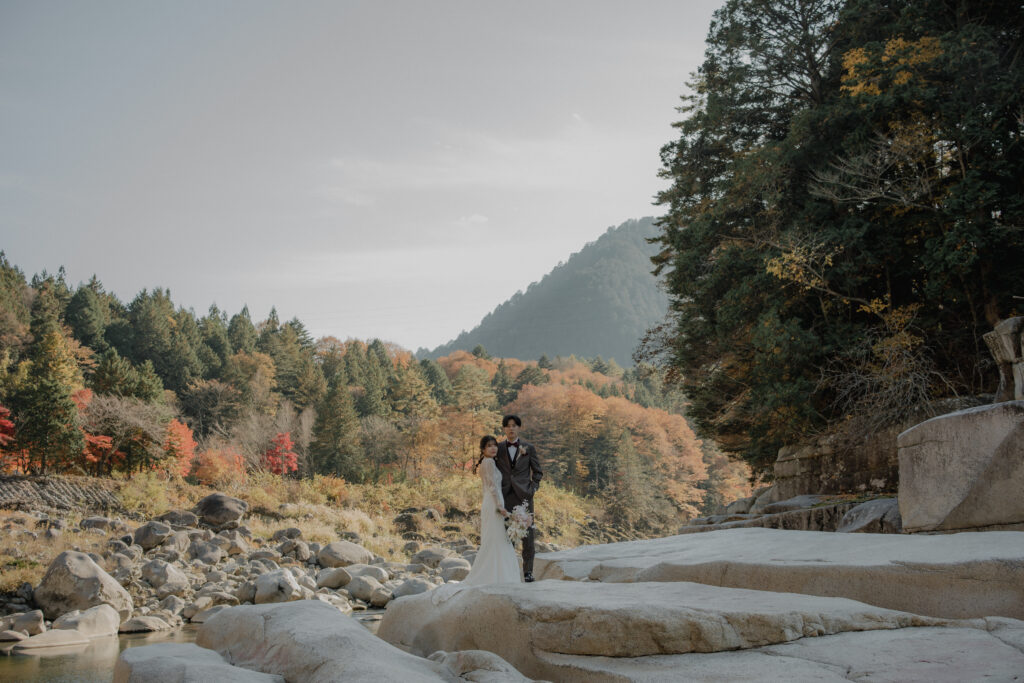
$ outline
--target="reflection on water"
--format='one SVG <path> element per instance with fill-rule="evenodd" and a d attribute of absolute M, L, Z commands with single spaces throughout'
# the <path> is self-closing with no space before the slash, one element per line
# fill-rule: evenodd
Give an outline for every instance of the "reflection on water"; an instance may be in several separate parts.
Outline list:
<path fill-rule="evenodd" d="M 81 683 L 110 683 L 119 652 L 126 648 L 165 642 L 194 642 L 198 628 L 194 626 L 186 626 L 180 629 L 165 632 L 121 635 L 95 639 L 87 645 L 36 650 L 28 654 L 12 651 L 14 642 L 0 649 L 0 681 L 20 682 Z"/>
<path fill-rule="evenodd" d="M 0 650 L 0 681 L 14 683 L 32 682 L 63 683 L 109 683 L 120 652 L 126 648 L 166 642 L 187 643 L 195 641 L 199 626 L 188 625 L 172 631 L 143 634 L 127 634 L 92 640 L 88 645 L 35 650 L 28 654 L 11 651 L 14 643 L 6 644 Z M 369 610 L 352 615 L 372 633 L 376 633 L 383 610 Z"/>

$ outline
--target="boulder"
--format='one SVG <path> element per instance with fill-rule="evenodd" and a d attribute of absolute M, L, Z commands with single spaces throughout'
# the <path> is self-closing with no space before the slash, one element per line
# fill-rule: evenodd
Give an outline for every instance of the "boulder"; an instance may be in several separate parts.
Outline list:
<path fill-rule="evenodd" d="M 933 535 L 844 534 L 751 528 L 724 530 L 639 541 L 581 547 L 537 556 L 534 573 L 536 577 L 623 582 L 684 581 L 759 590 L 845 597 L 882 607 L 938 617 L 961 618 L 992 616 L 1024 618 L 1024 532 L 998 531 Z"/>
<path fill-rule="evenodd" d="M 430 546 L 417 551 L 411 559 L 411 564 L 421 564 L 431 568 L 436 568 L 443 559 L 456 555 L 451 549 L 435 546 Z"/>
<path fill-rule="evenodd" d="M 397 598 L 409 595 L 417 595 L 434 589 L 436 585 L 427 580 L 419 577 L 415 577 L 404 581 L 393 590 L 393 597 Z"/>
<path fill-rule="evenodd" d="M 164 540 L 160 547 L 166 551 L 174 551 L 181 555 L 185 553 L 189 550 L 191 543 L 191 539 L 186 531 L 180 530 L 172 533 Z"/>
<path fill-rule="evenodd" d="M 56 629 L 47 631 L 20 641 L 15 644 L 13 649 L 16 651 L 85 645 L 89 645 L 89 639 L 75 630 L 69 629 Z"/>
<path fill-rule="evenodd" d="M 458 565 L 456 566 L 451 566 L 442 570 L 441 575 L 442 579 L 446 582 L 455 581 L 462 581 L 470 574 L 470 567 L 466 566 Z"/>
<path fill-rule="evenodd" d="M 344 568 L 352 576 L 369 576 L 381 582 L 389 580 L 391 574 L 384 568 L 376 565 L 358 564 L 353 564 Z"/>
<path fill-rule="evenodd" d="M 182 596 L 191 586 L 188 578 L 183 572 L 173 565 L 161 560 L 153 560 L 142 566 L 141 574 L 151 586 L 157 590 L 157 598 L 162 599 L 170 595 Z"/>
<path fill-rule="evenodd" d="M 283 569 L 261 575 L 255 581 L 256 589 L 254 600 L 256 604 L 287 602 L 300 599 L 302 595 L 300 587 L 291 572 Z"/>
<path fill-rule="evenodd" d="M 64 629 L 76 631 L 84 637 L 89 638 L 96 638 L 109 636 L 117 634 L 121 619 L 117 611 L 108 604 L 101 604 L 83 611 L 75 610 L 60 617 L 52 622 L 52 629 Z"/>
<path fill-rule="evenodd" d="M 93 517 L 84 518 L 79 524 L 80 529 L 89 529 L 93 528 L 105 531 L 123 526 L 121 523 L 106 517 L 100 516 L 91 516 Z"/>
<path fill-rule="evenodd" d="M 6 629 L 1 631 L 0 632 L 0 642 L 15 642 L 27 639 L 29 636 L 23 632 Z"/>
<path fill-rule="evenodd" d="M 44 616 L 42 610 L 35 610 L 20 614 L 11 619 L 11 630 L 23 632 L 30 636 L 37 635 L 45 631 Z"/>
<path fill-rule="evenodd" d="M 113 678 L 114 683 L 149 683 L 153 681 L 172 681 L 183 682 L 216 681 L 220 683 L 285 683 L 281 676 L 260 673 L 231 665 L 217 653 L 190 643 L 161 643 L 129 648 L 121 652 L 114 669 Z"/>
<path fill-rule="evenodd" d="M 218 535 L 224 538 L 228 541 L 227 547 L 222 549 L 230 556 L 248 553 L 251 549 L 249 544 L 245 537 L 237 530 L 221 531 Z"/>
<path fill-rule="evenodd" d="M 52 620 L 67 612 L 77 609 L 82 610 L 101 604 L 110 604 L 124 620 L 131 615 L 133 607 L 131 596 L 118 582 L 101 568 L 86 554 L 73 551 L 65 551 L 58 555 L 51 563 L 39 585 L 34 592 L 35 601 L 42 609 L 46 617 Z"/>
<path fill-rule="evenodd" d="M 207 565 L 215 565 L 224 557 L 224 551 L 217 543 L 193 539 L 189 551 L 191 557 L 198 560 Z"/>
<path fill-rule="evenodd" d="M 240 520 L 248 510 L 248 504 L 242 500 L 228 496 L 222 493 L 215 493 L 207 496 L 198 502 L 194 510 L 202 522 L 210 526 L 218 527 Z"/>
<path fill-rule="evenodd" d="M 165 540 L 173 531 L 169 525 L 156 521 L 150 521 L 136 529 L 133 536 L 134 543 L 140 546 L 143 550 L 147 551 L 162 544 Z"/>
<path fill-rule="evenodd" d="M 904 530 L 908 532 L 981 528 L 1008 525 L 1024 525 L 1024 465 L 1024 401 L 1009 401 L 958 411 L 927 420 L 901 433 L 898 438 L 900 470 L 899 506 Z"/>
<path fill-rule="evenodd" d="M 430 661 L 407 653 L 379 639 L 356 621 L 324 602 L 313 600 L 274 605 L 241 606 L 219 614 L 208 620 L 198 631 L 196 643 L 219 653 L 239 667 L 283 676 L 287 681 L 345 681 L 372 683 L 383 681 L 399 681 L 413 683 L 464 680 L 487 681 L 491 683 L 521 682 L 523 678 L 495 656 L 483 655 L 477 660 L 481 669 L 454 673 L 459 657 L 439 657 L 442 661 Z"/>
<path fill-rule="evenodd" d="M 193 528 L 198 526 L 199 519 L 197 515 L 192 512 L 183 510 L 171 510 L 160 515 L 155 518 L 156 521 L 160 521 L 175 527 L 184 527 Z"/>
<path fill-rule="evenodd" d="M 355 564 L 369 564 L 373 559 L 373 553 L 359 545 L 348 541 L 337 541 L 326 545 L 318 553 L 318 563 L 323 567 L 343 567 Z"/>
<path fill-rule="evenodd" d="M 134 617 L 121 624 L 117 632 L 124 633 L 157 632 L 172 629 L 171 625 L 159 617 L 147 616 Z"/>
<path fill-rule="evenodd" d="M 897 498 L 884 498 L 868 501 L 857 506 L 846 512 L 836 532 L 845 533 L 899 533 L 903 531 Z"/>
<path fill-rule="evenodd" d="M 316 585 L 317 588 L 324 587 L 332 589 L 337 589 L 345 586 L 351 581 L 352 577 L 346 569 L 341 567 L 327 568 L 322 570 L 317 574 Z"/>
<path fill-rule="evenodd" d="M 356 576 L 347 584 L 345 588 L 352 596 L 365 602 L 370 602 L 373 592 L 383 587 L 375 578 L 367 576 Z"/>

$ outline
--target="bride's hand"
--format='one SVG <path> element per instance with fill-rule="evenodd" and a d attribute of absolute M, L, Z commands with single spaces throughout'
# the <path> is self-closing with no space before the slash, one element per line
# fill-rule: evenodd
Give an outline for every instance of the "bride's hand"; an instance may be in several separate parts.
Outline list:
<path fill-rule="evenodd" d="M 504 508 L 498 508 L 498 512 L 504 517 L 509 517 L 510 513 Z"/>

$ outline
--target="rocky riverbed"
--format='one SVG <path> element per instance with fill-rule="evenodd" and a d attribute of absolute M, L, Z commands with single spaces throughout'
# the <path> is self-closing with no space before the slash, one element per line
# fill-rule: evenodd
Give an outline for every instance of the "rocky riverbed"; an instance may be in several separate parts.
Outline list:
<path fill-rule="evenodd" d="M 89 548 L 68 549 L 54 558 L 38 585 L 25 584 L 4 598 L 0 608 L 0 640 L 17 652 L 77 646 L 116 634 L 163 632 L 189 624 L 201 624 L 222 611 L 240 605 L 257 605 L 305 600 L 318 600 L 345 614 L 382 608 L 397 597 L 422 593 L 450 581 L 458 581 L 468 574 L 477 547 L 464 538 L 432 546 L 409 540 L 404 547 L 409 562 L 388 561 L 362 546 L 357 534 L 325 544 L 307 541 L 298 527 L 279 528 L 267 537 L 256 536 L 246 524 L 247 503 L 217 492 L 201 500 L 193 510 L 172 510 L 135 526 L 119 518 L 95 516 L 82 519 L 76 530 L 96 539 Z M 36 530 L 11 528 L 6 531 L 15 538 L 61 533 L 65 526 L 47 517 L 33 520 Z"/>

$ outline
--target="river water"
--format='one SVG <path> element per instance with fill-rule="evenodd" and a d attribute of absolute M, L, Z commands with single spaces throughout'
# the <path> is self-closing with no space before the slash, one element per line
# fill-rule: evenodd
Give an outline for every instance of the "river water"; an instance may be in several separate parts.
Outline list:
<path fill-rule="evenodd" d="M 195 641 L 199 626 L 187 625 L 172 631 L 144 634 L 127 634 L 96 639 L 85 645 L 63 648 L 48 648 L 32 651 L 30 655 L 12 651 L 14 643 L 6 644 L 0 650 L 0 681 L 7 683 L 49 682 L 54 683 L 109 683 L 120 652 L 127 648 L 166 642 L 188 643 Z M 352 615 L 369 630 L 375 634 L 383 610 L 370 610 Z"/>

